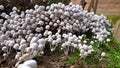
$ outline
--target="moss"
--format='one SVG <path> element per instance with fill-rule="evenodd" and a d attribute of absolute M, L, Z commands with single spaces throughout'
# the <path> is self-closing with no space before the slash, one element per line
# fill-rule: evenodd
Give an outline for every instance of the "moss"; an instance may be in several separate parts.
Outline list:
<path fill-rule="evenodd" d="M 80 58 L 79 53 L 79 52 L 77 49 L 74 54 L 68 58 L 67 63 L 68 64 L 72 65 L 73 64 L 77 61 L 75 60 L 78 60 Z"/>
<path fill-rule="evenodd" d="M 113 38 L 112 38 L 110 43 L 109 46 L 110 48 L 111 46 L 110 51 L 109 50 L 106 54 L 106 56 L 109 60 L 109 62 L 108 67 L 112 67 L 110 66 L 115 67 L 120 67 L 120 62 L 119 64 L 120 56 L 120 43 L 116 40 Z"/>

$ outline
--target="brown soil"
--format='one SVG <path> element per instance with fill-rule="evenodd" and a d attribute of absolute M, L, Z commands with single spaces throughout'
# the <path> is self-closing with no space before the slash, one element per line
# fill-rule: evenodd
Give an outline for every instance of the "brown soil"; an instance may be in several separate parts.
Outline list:
<path fill-rule="evenodd" d="M 70 67 L 65 64 L 65 63 L 58 60 L 53 57 L 49 56 L 48 56 L 42 55 L 44 56 L 39 56 L 34 58 L 36 61 L 37 59 L 38 68 L 68 68 Z M 7 59 L 8 60 L 3 60 L 4 57 L 1 55 L 4 53 L 0 52 L 0 68 L 13 68 L 14 67 L 16 62 L 15 62 L 14 58 L 15 54 L 13 53 L 12 52 L 12 56 L 11 54 Z"/>
<path fill-rule="evenodd" d="M 0 50 L 0 68 L 13 68 L 13 67 L 15 63 L 14 56 L 14 54 L 10 56 L 9 55 L 7 60 L 4 60 L 4 57 L 1 55 L 3 54 Z"/>
<path fill-rule="evenodd" d="M 101 64 L 98 64 L 98 62 L 96 63 L 96 61 L 94 64 L 94 62 L 88 65 L 87 63 L 87 66 L 84 62 L 84 60 L 79 59 L 77 60 L 72 64 L 71 65 L 67 63 L 68 57 L 69 57 L 73 54 L 72 53 L 67 56 L 66 57 L 63 53 L 57 54 L 59 53 L 55 54 L 57 53 L 51 53 L 51 55 L 45 55 L 37 56 L 34 58 L 32 59 L 35 59 L 37 62 L 38 68 L 95 68 L 96 66 L 96 64 L 99 66 L 103 66 L 102 67 L 97 67 L 100 68 L 107 68 L 105 67 L 106 65 L 105 64 L 109 62 L 105 62 Z M 17 52 L 13 50 L 9 56 L 8 56 L 7 60 L 3 60 L 4 57 L 2 55 L 3 53 L 0 49 L 0 68 L 14 68 L 16 61 L 17 60 L 14 60 L 15 55 L 16 53 L 14 52 Z"/>
<path fill-rule="evenodd" d="M 37 60 L 38 68 L 92 68 L 96 67 L 95 64 L 87 65 L 82 64 L 84 63 L 80 63 L 82 62 L 78 60 L 77 62 L 72 65 L 69 65 L 62 61 L 58 61 L 58 60 L 50 56 L 39 56 L 41 57 L 36 57 L 33 59 Z M 13 68 L 15 64 L 15 60 L 13 58 L 15 57 L 12 55 L 10 56 L 9 57 L 6 61 L 2 61 L 3 57 L 1 55 L 0 58 L 0 68 Z M 107 68 L 105 64 L 102 64 L 102 66 L 98 65 L 99 66 L 101 67 L 99 68 Z"/>

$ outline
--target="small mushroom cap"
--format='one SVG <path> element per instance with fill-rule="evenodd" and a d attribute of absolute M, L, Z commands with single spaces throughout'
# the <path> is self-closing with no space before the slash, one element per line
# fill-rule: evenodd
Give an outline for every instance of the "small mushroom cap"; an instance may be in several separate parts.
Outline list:
<path fill-rule="evenodd" d="M 15 44 L 13 47 L 14 49 L 18 49 L 19 48 L 19 44 Z"/>
<path fill-rule="evenodd" d="M 30 47 L 34 49 L 37 49 L 38 45 L 37 43 L 30 43 Z"/>
<path fill-rule="evenodd" d="M 43 50 L 45 46 L 41 44 L 38 45 L 38 50 L 41 51 Z"/>
<path fill-rule="evenodd" d="M 4 6 L 2 5 L 0 5 L 0 10 L 4 10 Z"/>
<path fill-rule="evenodd" d="M 37 41 L 37 42 L 42 45 L 45 46 L 46 42 L 47 41 L 43 38 L 42 38 Z"/>
<path fill-rule="evenodd" d="M 101 55 L 101 57 L 105 57 L 106 53 L 104 52 L 102 52 Z"/>

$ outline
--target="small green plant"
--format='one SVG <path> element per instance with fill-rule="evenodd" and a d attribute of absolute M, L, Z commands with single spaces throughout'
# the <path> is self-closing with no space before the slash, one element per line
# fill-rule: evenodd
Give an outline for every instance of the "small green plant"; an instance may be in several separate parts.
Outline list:
<path fill-rule="evenodd" d="M 75 63 L 77 59 L 78 60 L 80 58 L 79 51 L 77 49 L 74 54 L 69 57 L 67 61 L 68 62 L 66 63 L 71 65 Z"/>

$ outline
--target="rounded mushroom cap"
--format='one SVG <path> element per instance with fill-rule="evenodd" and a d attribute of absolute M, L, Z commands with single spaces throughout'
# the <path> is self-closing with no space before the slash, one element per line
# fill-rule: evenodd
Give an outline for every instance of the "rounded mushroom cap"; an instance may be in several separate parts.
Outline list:
<path fill-rule="evenodd" d="M 87 57 L 88 56 L 88 52 L 84 52 L 84 57 Z"/>
<path fill-rule="evenodd" d="M 31 68 L 37 68 L 37 62 L 34 60 L 28 60 L 24 62 L 23 65 L 27 66 Z"/>
<path fill-rule="evenodd" d="M 34 43 L 37 42 L 38 38 L 37 37 L 33 37 L 30 42 L 30 43 Z"/>
<path fill-rule="evenodd" d="M 20 57 L 20 55 L 16 55 L 15 58 L 16 59 L 18 60 Z"/>
<path fill-rule="evenodd" d="M 38 45 L 37 43 L 30 43 L 30 47 L 34 49 L 37 49 Z"/>
<path fill-rule="evenodd" d="M 15 42 L 14 40 L 10 40 L 9 44 L 7 45 L 11 47 L 12 46 L 14 46 Z"/>
<path fill-rule="evenodd" d="M 17 7 L 13 7 L 12 9 L 13 11 L 17 11 L 18 10 Z"/>
<path fill-rule="evenodd" d="M 28 66 L 23 64 L 19 64 L 17 68 L 32 68 Z"/>
<path fill-rule="evenodd" d="M 2 55 L 5 57 L 8 55 L 5 53 Z"/>
<path fill-rule="evenodd" d="M 42 45 L 45 46 L 46 42 L 47 41 L 43 38 L 42 38 L 37 41 L 37 42 Z"/>
<path fill-rule="evenodd" d="M 110 42 L 110 39 L 106 39 L 107 42 Z"/>
<path fill-rule="evenodd" d="M 103 57 L 107 54 L 104 52 L 103 52 L 101 53 L 101 57 Z"/>
<path fill-rule="evenodd" d="M 2 5 L 0 5 L 0 10 L 4 10 L 4 6 Z"/>
<path fill-rule="evenodd" d="M 20 45 L 18 49 L 20 50 L 24 50 L 25 49 L 27 45 L 25 44 L 21 44 L 23 45 Z"/>
<path fill-rule="evenodd" d="M 19 44 L 15 44 L 13 47 L 14 49 L 18 49 L 19 48 Z"/>
<path fill-rule="evenodd" d="M 43 50 L 45 46 L 41 44 L 38 45 L 38 50 L 41 51 Z"/>
<path fill-rule="evenodd" d="M 7 51 L 8 48 L 5 46 L 3 47 L 2 48 L 3 51 Z"/>

